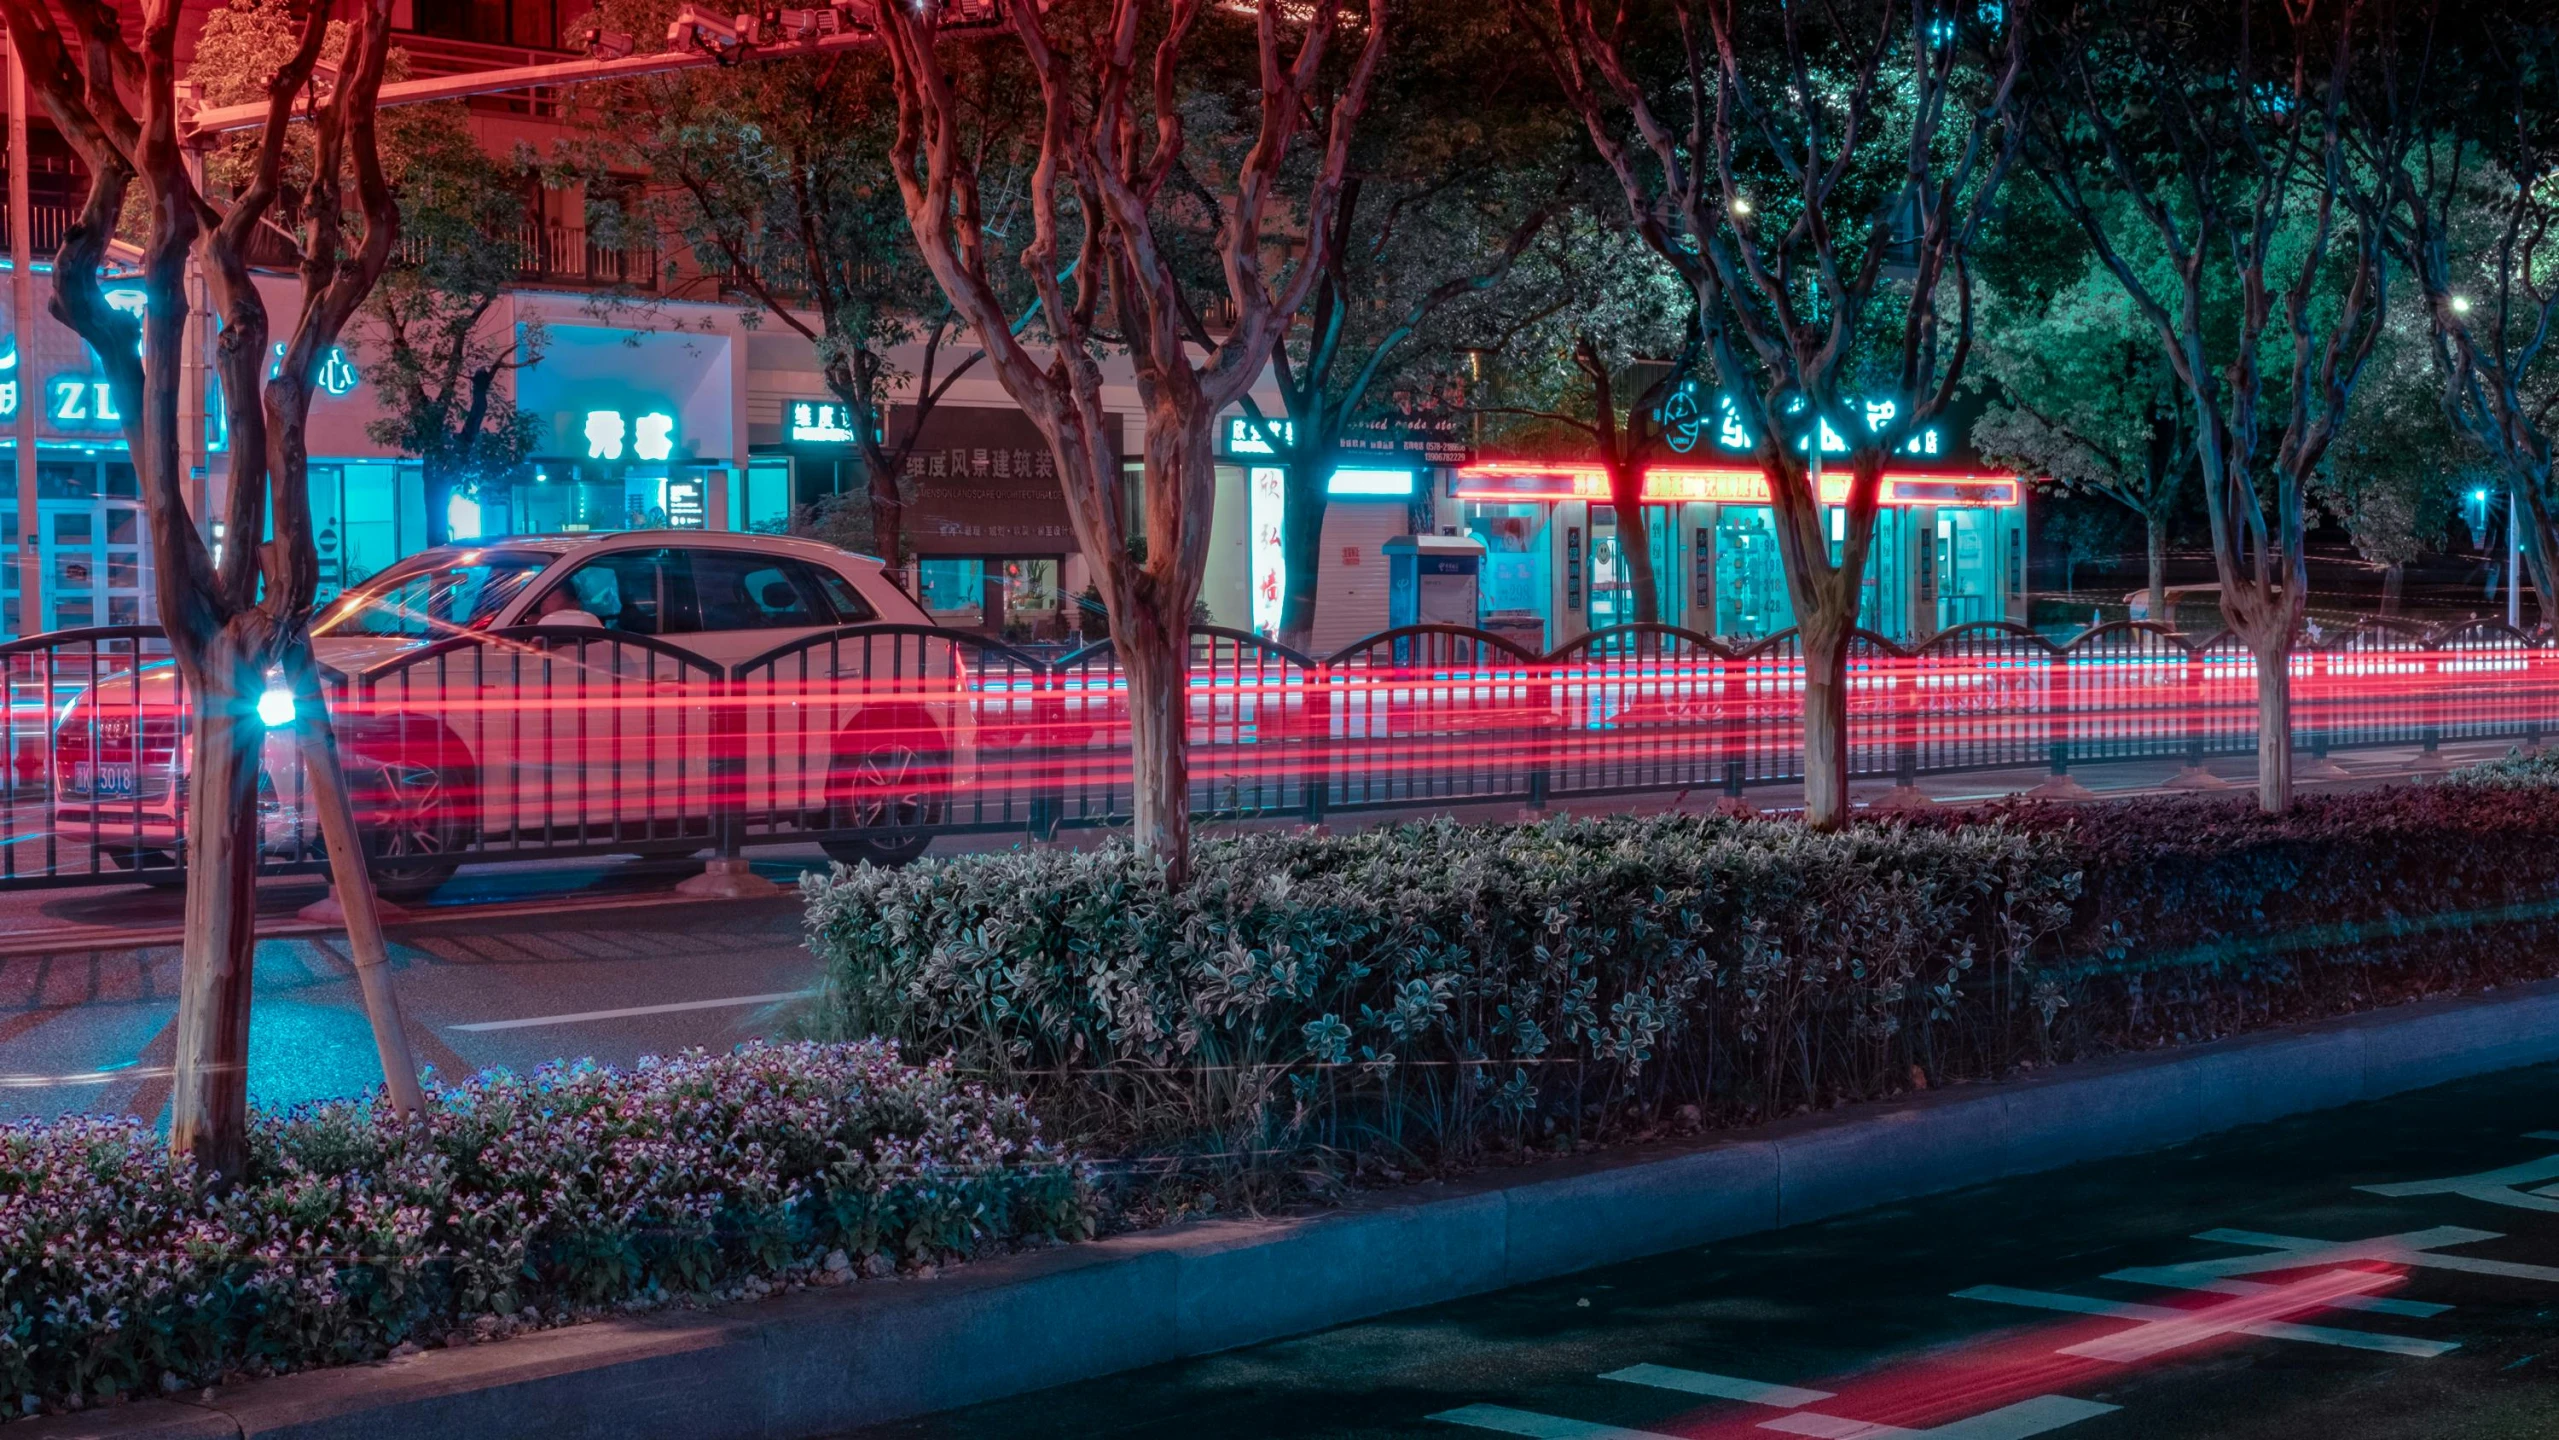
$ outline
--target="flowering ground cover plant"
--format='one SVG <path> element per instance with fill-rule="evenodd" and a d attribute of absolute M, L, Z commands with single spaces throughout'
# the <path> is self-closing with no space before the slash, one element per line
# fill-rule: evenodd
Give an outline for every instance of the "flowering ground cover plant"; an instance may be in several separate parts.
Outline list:
<path fill-rule="evenodd" d="M 798 1044 L 649 1061 L 625 1073 L 576 1063 L 431 1089 L 428 1121 L 413 1130 L 376 1101 L 328 1103 L 259 1119 L 248 1172 L 225 1192 L 170 1159 L 154 1128 L 123 1117 L 0 1126 L 0 1400 L 11 1413 L 191 1388 L 224 1378 L 375 1359 L 394 1349 L 692 1296 L 738 1295 L 965 1257 L 996 1241 L 1082 1238 L 1093 1223 L 1084 1171 L 1046 1141 L 1021 1103 L 959 1079 L 947 1064 L 905 1065 L 893 1044 Z"/>

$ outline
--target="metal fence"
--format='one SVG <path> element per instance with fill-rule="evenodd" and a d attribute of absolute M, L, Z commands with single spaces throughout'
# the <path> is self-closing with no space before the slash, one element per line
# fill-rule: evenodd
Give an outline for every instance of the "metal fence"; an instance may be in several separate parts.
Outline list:
<path fill-rule="evenodd" d="M 736 854 L 747 846 L 815 842 L 841 858 L 897 861 L 947 832 L 1053 836 L 1060 827 L 1119 824 L 1130 816 L 1126 686 L 1110 643 L 1047 659 L 962 631 L 868 624 L 804 636 L 728 665 L 663 640 L 583 627 L 458 634 L 324 676 L 360 819 L 392 891 L 427 891 L 462 863 L 599 854 Z M 1273 816 L 1683 791 L 1732 793 L 1800 778 L 1802 663 L 1792 631 L 1740 649 L 1667 625 L 1625 625 L 1538 656 L 1486 631 L 1436 625 L 1389 630 L 1319 660 L 1245 633 L 1202 627 L 1191 636 L 1190 781 L 1193 813 L 1210 818 Z M 1851 772 L 1893 778 L 2116 760 L 2205 760 L 2255 748 L 2254 661 L 2227 633 L 2194 642 L 2153 624 L 2106 624 L 2060 644 L 2007 624 L 1959 626 L 1913 648 L 1860 632 L 1850 656 Z M 0 888 L 177 878 L 191 697 L 157 629 L 113 626 L 0 643 L 9 701 L 0 723 Z M 2559 644 L 2485 621 L 2435 631 L 2377 620 L 2303 648 L 2293 657 L 2294 744 L 2312 752 L 2493 738 L 2534 744 L 2559 711 Z M 277 871 L 318 869 L 321 849 L 296 755 L 272 737 L 260 794 L 266 863 Z"/>

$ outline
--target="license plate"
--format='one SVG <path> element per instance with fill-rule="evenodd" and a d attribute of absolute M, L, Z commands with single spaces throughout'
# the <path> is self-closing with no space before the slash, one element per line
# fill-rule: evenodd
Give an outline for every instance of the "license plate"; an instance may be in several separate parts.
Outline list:
<path fill-rule="evenodd" d="M 132 798 L 136 792 L 136 768 L 131 764 L 109 764 L 98 765 L 84 762 L 73 765 L 72 789 L 95 798 Z"/>

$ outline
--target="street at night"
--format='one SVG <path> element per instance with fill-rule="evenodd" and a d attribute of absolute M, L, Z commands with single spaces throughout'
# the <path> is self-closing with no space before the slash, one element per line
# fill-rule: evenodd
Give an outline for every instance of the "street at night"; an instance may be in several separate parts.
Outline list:
<path fill-rule="evenodd" d="M 0 1440 L 2543 1440 L 2559 1430 L 2559 31 L 2534 0 L 325 0 L 0 0 Z"/>
<path fill-rule="evenodd" d="M 2074 1440 L 2518 1440 L 2549 1435 L 2559 1404 L 2559 1201 L 2539 1192 L 2559 1175 L 2559 1069 L 2544 1067 L 2217 1137 L 2179 1149 L 1957 1192 L 908 1424 L 858 1431 L 859 1440 L 1047 1440 L 1217 1435 L 1242 1440 L 1450 1440 L 1503 1435 L 1549 1440 L 1688 1440 L 1770 1434 L 1866 1440 L 1913 1434 L 1980 1440 L 2059 1434 Z M 2473 1176 L 2469 1195 L 2422 1183 Z"/>

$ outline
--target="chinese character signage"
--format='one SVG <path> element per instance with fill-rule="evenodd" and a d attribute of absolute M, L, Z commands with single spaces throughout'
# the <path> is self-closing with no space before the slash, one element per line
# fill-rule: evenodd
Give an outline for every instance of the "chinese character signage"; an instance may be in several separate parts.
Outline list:
<path fill-rule="evenodd" d="M 938 405 L 928 413 L 904 462 L 904 477 L 913 497 L 907 508 L 910 548 L 918 555 L 1060 555 L 1077 549 L 1053 457 L 1044 436 L 1019 410 Z M 902 413 L 890 419 L 890 434 L 902 434 L 910 420 Z M 1116 455 L 1119 437 L 1115 430 L 1107 436 Z"/>
<path fill-rule="evenodd" d="M 795 400 L 785 406 L 786 429 L 789 440 L 795 443 L 846 444 L 854 442 L 856 435 L 849 407 L 837 401 Z"/>
<path fill-rule="evenodd" d="M 1274 467 L 1255 467 L 1249 471 L 1249 520 L 1251 567 L 1251 622 L 1257 634 L 1276 636 L 1281 625 L 1285 582 L 1283 542 L 1285 511 L 1285 471 Z"/>
<path fill-rule="evenodd" d="M 1729 395 L 1715 395 L 1712 413 L 1708 413 L 1701 387 L 1692 381 L 1666 400 L 1659 410 L 1666 444 L 1675 454 L 1688 454 L 1704 449 L 1745 456 L 1756 450 L 1756 434 Z M 1817 434 L 1822 457 L 1847 456 L 1851 446 L 1829 417 L 1817 417 L 1811 425 L 1801 425 L 1792 442 L 1796 452 L 1807 452 Z M 1925 427 L 1905 438 L 1898 451 L 1906 462 L 1924 463 L 1950 458 L 1943 438 L 1944 422 Z M 1882 433 L 1899 414 L 1896 400 L 1852 399 L 1844 406 L 1853 423 L 1862 423 L 1869 433 Z M 1804 408 L 1799 400 L 1794 407 L 1798 414 Z"/>

